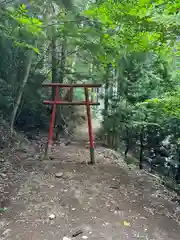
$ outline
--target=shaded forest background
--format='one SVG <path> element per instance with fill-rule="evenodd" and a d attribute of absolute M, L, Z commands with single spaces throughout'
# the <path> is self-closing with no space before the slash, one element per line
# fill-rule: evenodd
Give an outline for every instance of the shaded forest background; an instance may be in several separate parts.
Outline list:
<path fill-rule="evenodd" d="M 99 136 L 106 146 L 124 153 L 124 157 L 128 164 L 138 164 L 140 169 L 144 168 L 148 171 L 158 173 L 174 189 L 179 190 L 180 185 L 180 90 L 179 86 L 180 74 L 180 42 L 179 38 L 180 32 L 180 2 L 176 0 L 172 2 L 167 0 L 111 1 L 60 0 L 12 1 L 0 0 L 0 112 L 1 134 L 0 147 L 2 151 L 9 146 L 11 140 L 12 145 L 14 131 L 23 132 L 29 137 L 29 133 L 47 132 L 51 109 L 43 104 L 43 100 L 50 98 L 55 94 L 42 87 L 42 83 L 47 82 L 72 83 L 91 82 L 103 84 L 103 89 L 99 97 L 104 104 L 102 127 Z M 63 115 L 59 113 L 56 122 L 58 134 L 63 134 L 65 122 L 69 123 L 71 111 Z M 66 124 L 67 129 L 70 124 Z"/>

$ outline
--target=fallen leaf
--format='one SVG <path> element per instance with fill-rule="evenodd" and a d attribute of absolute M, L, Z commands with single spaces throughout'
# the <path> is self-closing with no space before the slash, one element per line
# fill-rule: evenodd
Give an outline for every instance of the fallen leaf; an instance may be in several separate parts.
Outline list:
<path fill-rule="evenodd" d="M 0 213 L 2 213 L 8 210 L 7 208 L 0 208 Z"/>
<path fill-rule="evenodd" d="M 130 225 L 130 223 L 126 221 L 123 222 L 124 226 L 129 227 Z"/>

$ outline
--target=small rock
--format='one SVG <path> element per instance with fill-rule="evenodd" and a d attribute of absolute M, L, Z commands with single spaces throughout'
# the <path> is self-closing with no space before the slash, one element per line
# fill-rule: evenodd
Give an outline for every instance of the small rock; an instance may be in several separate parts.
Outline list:
<path fill-rule="evenodd" d="M 85 240 L 89 238 L 86 236 L 82 236 L 82 239 L 86 239 Z"/>
<path fill-rule="evenodd" d="M 104 228 L 105 227 L 109 225 L 109 222 L 104 222 L 106 223 L 103 223 Z"/>
<path fill-rule="evenodd" d="M 70 142 L 72 141 L 68 141 L 63 145 L 67 146 L 72 143 Z"/>
<path fill-rule="evenodd" d="M 62 174 L 64 173 L 60 172 L 55 174 L 56 178 L 60 178 L 64 175 Z"/>
<path fill-rule="evenodd" d="M 49 219 L 52 220 L 54 220 L 56 216 L 54 214 L 50 214 L 52 215 L 49 215 Z"/>
<path fill-rule="evenodd" d="M 6 174 L 2 173 L 0 175 L 2 178 L 6 178 L 8 176 Z"/>
<path fill-rule="evenodd" d="M 9 229 L 7 229 L 1 234 L 5 237 L 9 236 L 9 233 L 12 231 Z"/>
<path fill-rule="evenodd" d="M 63 237 L 63 240 L 71 240 L 71 239 L 67 237 Z"/>

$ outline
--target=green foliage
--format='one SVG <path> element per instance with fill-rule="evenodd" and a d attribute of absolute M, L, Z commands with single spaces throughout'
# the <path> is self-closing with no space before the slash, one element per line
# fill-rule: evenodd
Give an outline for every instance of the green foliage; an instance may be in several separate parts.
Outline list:
<path fill-rule="evenodd" d="M 147 106 L 147 108 L 152 108 L 161 110 L 162 113 L 162 110 L 164 114 L 175 117 L 176 118 L 180 119 L 180 90 L 178 87 L 177 90 L 172 92 L 169 92 L 161 97 L 162 98 L 154 98 L 147 100 L 143 103 L 142 104 Z"/>
<path fill-rule="evenodd" d="M 42 22 L 38 19 L 33 17 L 34 16 L 29 16 L 28 10 L 24 4 L 23 4 L 17 9 L 11 7 L 1 10 L 3 14 L 3 17 L 7 19 L 6 22 L 6 26 L 1 25 L 1 36 L 4 36 L 9 39 L 13 41 L 16 46 L 26 48 L 31 49 L 37 53 L 39 53 L 39 51 L 37 47 L 36 47 L 38 39 L 43 35 L 44 35 Z"/>
<path fill-rule="evenodd" d="M 164 4 L 164 1 L 156 1 L 155 3 L 150 1 L 124 1 L 118 2 L 109 0 L 109 1 L 102 2 L 99 6 L 94 5 L 84 12 L 84 15 L 89 17 L 91 19 L 98 21 L 101 25 L 101 31 L 105 34 L 102 34 L 101 38 L 101 42 L 106 49 L 105 52 L 109 49 L 113 50 L 113 58 L 118 58 L 119 54 L 148 51 L 147 52 L 153 51 L 163 56 L 167 56 L 171 55 L 171 50 L 174 45 L 178 31 L 179 21 L 178 19 L 179 13 L 176 14 L 176 10 L 179 3 L 177 0 L 172 3 L 168 1 L 168 4 Z M 104 60 L 101 56 L 102 62 Z"/>

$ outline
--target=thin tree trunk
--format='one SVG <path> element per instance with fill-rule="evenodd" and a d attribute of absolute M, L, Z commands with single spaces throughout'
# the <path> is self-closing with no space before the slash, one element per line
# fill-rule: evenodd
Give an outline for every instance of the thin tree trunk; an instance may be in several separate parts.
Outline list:
<path fill-rule="evenodd" d="M 64 40 L 61 46 L 61 59 L 60 70 L 59 68 L 60 72 L 59 77 L 60 77 L 59 82 L 62 83 L 64 82 L 65 72 L 66 59 L 66 55 L 65 46 L 66 40 Z"/>
<path fill-rule="evenodd" d="M 104 103 L 103 118 L 103 123 L 105 131 L 105 132 L 107 135 L 107 144 L 109 145 L 111 141 L 110 138 L 111 138 L 110 136 L 111 134 L 109 130 L 108 129 L 108 125 L 107 127 L 108 122 L 108 118 L 109 106 L 109 83 L 110 85 L 109 80 L 109 66 L 107 66 L 105 78 L 105 85 L 104 89 L 105 87 L 104 91 L 105 89 Z"/>
<path fill-rule="evenodd" d="M 140 152 L 139 167 L 141 169 L 143 169 L 143 159 L 144 145 L 144 128 L 142 128 L 140 134 Z"/>
<path fill-rule="evenodd" d="M 180 147 L 178 144 L 178 161 L 179 159 L 177 170 L 176 168 L 175 179 L 176 183 L 179 184 L 180 182 Z"/>
<path fill-rule="evenodd" d="M 108 117 L 109 103 L 109 84 L 110 86 L 109 79 L 109 68 L 107 67 L 106 77 L 105 84 L 105 90 L 104 105 L 104 118 L 106 122 L 107 115 Z"/>
<path fill-rule="evenodd" d="M 75 51 L 76 51 L 73 57 L 72 65 L 71 70 L 72 68 L 72 77 L 71 83 L 75 83 L 75 80 L 73 78 L 74 78 L 75 68 L 77 60 L 77 56 L 78 46 L 76 46 Z"/>
<path fill-rule="evenodd" d="M 126 147 L 124 155 L 124 159 L 126 160 L 127 159 L 127 155 L 129 151 L 130 147 L 130 141 L 129 130 L 127 126 L 126 127 L 126 135 L 125 139 Z"/>
<path fill-rule="evenodd" d="M 72 65 L 72 71 L 74 74 L 75 70 L 75 66 L 77 61 L 77 56 L 78 46 L 76 46 L 75 51 L 73 58 Z"/>
<path fill-rule="evenodd" d="M 14 107 L 11 118 L 10 128 L 10 132 L 12 136 L 12 134 L 14 129 L 14 124 L 15 122 L 18 109 L 21 103 L 21 101 L 24 91 L 26 84 L 27 84 L 30 71 L 32 63 L 33 55 L 33 51 L 31 51 L 29 56 L 29 60 L 26 68 L 24 78 L 20 87 L 19 90 L 18 94 Z"/>
<path fill-rule="evenodd" d="M 61 51 L 60 55 L 61 59 L 60 63 L 60 67 L 57 66 L 57 58 L 56 61 L 56 82 L 61 83 L 65 82 L 64 81 L 65 74 L 66 58 L 66 39 L 63 40 L 61 47 Z M 64 121 L 62 117 L 63 117 L 62 112 L 62 107 L 60 106 L 57 107 L 56 122 L 56 135 L 55 137 L 57 141 L 59 139 L 59 135 L 60 133 L 63 129 Z M 59 61 L 59 56 L 58 59 Z M 61 96 L 61 91 L 60 94 Z"/>
<path fill-rule="evenodd" d="M 52 64 L 52 83 L 56 83 L 57 82 L 56 78 L 57 80 L 57 58 L 56 53 L 57 55 L 56 50 L 56 39 L 52 39 L 52 60 L 51 58 Z M 55 94 L 55 88 L 52 88 L 52 100 L 54 100 Z"/>
<path fill-rule="evenodd" d="M 51 60 L 52 76 L 52 83 L 58 83 L 58 68 L 57 70 L 58 66 L 58 57 L 60 56 L 57 56 L 57 40 L 55 36 L 52 40 L 51 46 L 52 54 Z M 56 137 L 54 138 L 57 138 L 57 134 L 58 130 L 60 127 L 61 126 L 57 124 L 57 112 L 56 110 L 55 125 L 55 129 Z M 54 100 L 55 96 L 55 91 L 56 91 L 55 87 L 52 87 L 52 100 Z M 52 113 L 52 109 L 51 107 L 51 111 Z M 58 108 L 57 109 L 58 111 Z"/>

